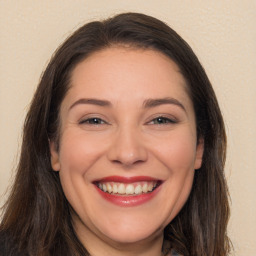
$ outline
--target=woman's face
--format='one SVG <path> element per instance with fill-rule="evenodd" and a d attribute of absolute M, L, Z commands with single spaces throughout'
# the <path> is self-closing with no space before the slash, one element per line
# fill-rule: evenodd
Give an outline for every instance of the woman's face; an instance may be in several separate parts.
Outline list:
<path fill-rule="evenodd" d="M 95 53 L 76 66 L 72 74 L 71 87 L 62 103 L 60 112 L 61 122 L 61 128 L 60 151 L 56 151 L 53 143 L 51 143 L 52 165 L 54 170 L 59 171 L 61 183 L 66 197 L 76 213 L 73 217 L 75 227 L 80 237 L 86 237 L 93 242 L 99 240 L 123 244 L 138 242 L 143 240 L 161 238 L 164 228 L 179 212 L 187 199 L 191 189 L 194 175 L 194 170 L 200 168 L 203 151 L 203 142 L 197 144 L 195 116 L 191 101 L 186 90 L 186 83 L 176 64 L 164 55 L 156 51 L 116 47 L 112 47 Z"/>

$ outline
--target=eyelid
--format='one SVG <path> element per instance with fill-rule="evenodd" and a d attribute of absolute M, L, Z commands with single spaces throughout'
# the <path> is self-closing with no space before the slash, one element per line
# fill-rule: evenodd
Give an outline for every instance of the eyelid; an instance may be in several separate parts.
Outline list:
<path fill-rule="evenodd" d="M 105 118 L 99 116 L 94 114 L 89 115 L 85 116 L 78 120 L 79 125 L 80 124 L 95 125 L 101 125 L 108 124 L 110 123 L 106 121 Z M 96 124 L 90 123 L 89 122 L 90 120 L 94 120 L 93 119 L 101 120 L 99 121 L 104 123 L 98 123 L 100 124 L 94 123 Z"/>
<path fill-rule="evenodd" d="M 146 124 L 153 125 L 162 125 L 175 124 L 179 122 L 179 120 L 175 117 L 173 115 L 167 114 L 156 114 L 158 115 L 154 115 L 150 117 L 146 123 Z M 166 123 L 158 123 L 160 124 L 151 123 L 154 121 L 159 118 L 160 118 L 164 120 L 168 120 L 167 121 Z"/>

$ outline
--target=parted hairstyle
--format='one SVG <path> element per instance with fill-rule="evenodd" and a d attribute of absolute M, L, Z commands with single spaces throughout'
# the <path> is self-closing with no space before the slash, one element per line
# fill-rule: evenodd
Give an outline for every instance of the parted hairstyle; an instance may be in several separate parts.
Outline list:
<path fill-rule="evenodd" d="M 71 256 L 79 256 L 90 255 L 79 240 L 73 228 L 71 215 L 72 209 L 65 197 L 61 186 L 58 172 L 52 170 L 50 159 L 49 140 L 55 142 L 58 149 L 60 134 L 60 106 L 70 86 L 70 78 L 75 67 L 90 55 L 105 48 L 120 45 L 141 49 L 149 49 L 158 51 L 164 54 L 177 64 L 186 81 L 187 91 L 193 103 L 196 117 L 197 137 L 204 139 L 204 154 L 201 168 L 195 171 L 194 181 L 191 193 L 184 207 L 164 230 L 164 239 L 170 242 L 170 247 L 182 255 L 187 256 L 227 256 L 231 248 L 226 229 L 229 216 L 229 203 L 228 192 L 224 172 L 224 166 L 226 154 L 226 138 L 223 120 L 215 94 L 208 78 L 198 59 L 190 47 L 177 33 L 164 23 L 155 18 L 140 13 L 123 13 L 102 21 L 97 21 L 86 24 L 73 33 L 56 51 L 42 76 L 25 120 L 20 158 L 14 183 L 9 197 L 3 209 L 3 216 L 0 228 L 1 237 L 4 237 L 8 255 L 16 256 L 18 251 L 23 255 L 36 256 L 50 256 L 54 255 Z"/>

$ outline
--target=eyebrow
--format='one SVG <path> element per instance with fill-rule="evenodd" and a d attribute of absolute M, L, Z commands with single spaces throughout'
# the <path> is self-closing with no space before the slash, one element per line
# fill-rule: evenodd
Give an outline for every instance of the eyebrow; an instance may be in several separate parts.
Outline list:
<path fill-rule="evenodd" d="M 111 102 L 107 101 L 108 100 L 103 100 L 92 98 L 82 98 L 76 101 L 70 106 L 69 110 L 76 106 L 76 105 L 83 104 L 90 104 L 100 106 L 112 106 Z"/>
<path fill-rule="evenodd" d="M 174 98 L 165 97 L 167 98 L 152 99 L 148 99 L 144 101 L 143 106 L 146 108 L 150 108 L 166 104 L 170 104 L 175 105 L 181 108 L 186 112 L 186 110 L 184 106 L 181 102 Z"/>
<path fill-rule="evenodd" d="M 149 99 L 145 100 L 143 103 L 143 107 L 146 108 L 151 108 L 166 104 L 176 105 L 177 106 L 181 108 L 186 112 L 186 110 L 184 106 L 181 102 L 174 98 L 166 97 L 167 98 Z M 93 98 L 81 98 L 73 103 L 70 107 L 69 110 L 70 110 L 77 105 L 82 104 L 88 104 L 100 106 L 105 107 L 105 106 L 109 107 L 113 106 L 112 105 L 110 101 Z"/>

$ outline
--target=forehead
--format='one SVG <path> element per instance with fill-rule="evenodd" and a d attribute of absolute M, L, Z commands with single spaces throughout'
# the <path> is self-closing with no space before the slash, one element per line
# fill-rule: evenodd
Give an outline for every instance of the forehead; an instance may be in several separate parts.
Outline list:
<path fill-rule="evenodd" d="M 111 47 L 94 53 L 77 65 L 72 73 L 71 80 L 71 86 L 66 98 L 76 100 L 80 97 L 102 97 L 114 102 L 120 101 L 125 102 L 134 101 L 149 98 L 175 97 L 185 101 L 190 101 L 187 91 L 187 86 L 185 80 L 180 71 L 178 66 L 168 57 L 157 51 L 123 47 Z"/>

